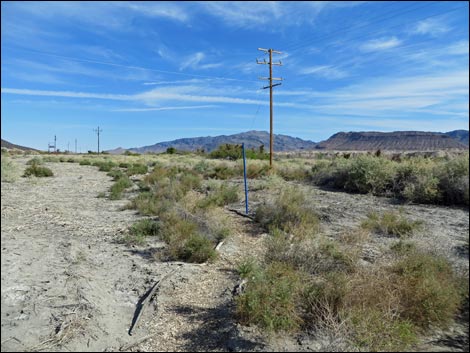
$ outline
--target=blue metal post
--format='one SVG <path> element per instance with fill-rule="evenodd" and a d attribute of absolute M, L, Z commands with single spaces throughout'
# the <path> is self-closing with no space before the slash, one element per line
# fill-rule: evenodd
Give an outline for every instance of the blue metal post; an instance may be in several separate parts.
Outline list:
<path fill-rule="evenodd" d="M 244 178 L 245 194 L 245 196 L 246 214 L 248 214 L 248 194 L 247 183 L 246 168 L 246 164 L 245 147 L 243 142 L 242 146 L 243 156 Z"/>

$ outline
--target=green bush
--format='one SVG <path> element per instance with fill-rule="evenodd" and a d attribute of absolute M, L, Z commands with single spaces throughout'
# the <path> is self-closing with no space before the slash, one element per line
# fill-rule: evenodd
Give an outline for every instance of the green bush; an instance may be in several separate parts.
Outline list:
<path fill-rule="evenodd" d="M 49 168 L 40 166 L 36 164 L 32 164 L 31 166 L 26 169 L 23 176 L 26 177 L 32 176 L 41 177 L 49 177 L 53 176 L 53 172 Z"/>
<path fill-rule="evenodd" d="M 244 293 L 236 298 L 237 306 L 236 313 L 239 321 L 243 324 L 256 324 L 270 331 L 277 331 L 281 330 L 290 331 L 296 331 L 302 323 L 301 315 L 297 309 L 301 300 L 301 294 L 303 290 L 303 283 L 302 276 L 288 265 L 275 262 L 270 264 L 265 268 L 254 272 L 250 272 L 251 277 Z"/>
<path fill-rule="evenodd" d="M 408 254 L 391 267 L 391 272 L 396 275 L 396 287 L 400 295 L 400 302 L 399 315 L 403 318 L 409 320 L 419 327 L 439 326 L 444 327 L 449 324 L 459 309 L 463 300 L 460 281 L 454 273 L 450 264 L 445 258 L 431 254 L 427 254 L 418 252 L 413 252 Z"/>
<path fill-rule="evenodd" d="M 110 191 L 109 199 L 112 200 L 116 200 L 121 199 L 122 195 L 122 192 L 127 188 L 131 186 L 132 186 L 132 182 L 130 180 L 127 176 L 122 176 L 121 178 L 117 179 L 115 183 L 111 186 Z"/>
<path fill-rule="evenodd" d="M 155 236 L 159 235 L 160 231 L 160 227 L 158 223 L 150 219 L 141 219 L 133 224 L 129 229 L 129 233 L 125 240 L 126 243 L 143 244 L 147 236 Z"/>
<path fill-rule="evenodd" d="M 217 255 L 214 249 L 213 243 L 199 232 L 199 225 L 191 220 L 182 218 L 174 212 L 170 212 L 166 214 L 165 213 L 162 228 L 162 237 L 168 245 L 167 249 L 170 259 L 183 261 L 200 263 L 215 259 Z"/>
<path fill-rule="evenodd" d="M 127 168 L 127 175 L 144 174 L 148 173 L 148 169 L 146 165 L 137 163 L 138 164 L 133 164 Z"/>
<path fill-rule="evenodd" d="M 108 172 L 112 169 L 117 166 L 116 163 L 115 163 L 111 161 L 96 161 L 91 165 L 96 166 L 99 168 L 99 171 L 103 171 Z"/>
<path fill-rule="evenodd" d="M 27 165 L 41 165 L 43 164 L 43 160 L 42 159 L 38 157 L 35 157 L 31 159 L 26 162 Z"/>
<path fill-rule="evenodd" d="M 79 163 L 79 165 L 91 165 L 91 161 L 87 159 L 82 159 Z"/>

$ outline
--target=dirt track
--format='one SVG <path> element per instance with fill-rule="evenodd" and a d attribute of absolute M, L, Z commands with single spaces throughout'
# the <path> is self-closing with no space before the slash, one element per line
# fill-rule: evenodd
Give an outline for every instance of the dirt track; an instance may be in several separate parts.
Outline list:
<path fill-rule="evenodd" d="M 318 351 L 335 349 L 326 339 L 312 338 L 262 337 L 256 329 L 239 327 L 233 320 L 234 305 L 231 291 L 237 280 L 234 268 L 241 256 L 260 253 L 265 234 L 247 219 L 228 212 L 234 232 L 222 246 L 220 258 L 214 264 L 198 265 L 156 262 L 152 255 L 162 244 L 154 240 L 145 246 L 129 248 L 117 241 L 126 228 L 138 218 L 134 211 L 120 209 L 127 201 L 111 201 L 96 196 L 107 190 L 112 183 L 110 178 L 93 167 L 67 163 L 50 163 L 54 178 L 21 178 L 13 183 L 2 183 L 1 201 L 2 223 L 1 321 L 2 351 L 44 350 L 49 351 L 115 351 L 144 337 L 149 337 L 142 345 L 129 348 L 147 351 L 290 351 Z M 468 252 L 462 252 L 469 230 L 468 210 L 442 207 L 413 205 L 404 207 L 408 217 L 425 220 L 425 230 L 415 238 L 423 244 L 438 250 L 453 260 L 456 267 L 468 269 Z M 368 211 L 398 208 L 387 199 L 325 191 L 311 188 L 320 213 L 324 215 L 323 230 L 332 236 L 346 227 L 357 226 Z M 168 273 L 172 273 L 162 284 L 152 305 L 144 313 L 132 336 L 128 334 L 138 301 L 154 284 Z M 451 336 L 443 334 L 430 339 L 426 350 L 450 349 L 451 345 L 437 342 Z M 461 333 L 465 326 L 453 327 L 455 337 L 463 337 L 464 343 L 453 350 L 460 351 L 468 344 L 468 337 Z M 378 239 L 370 251 L 375 254 L 388 239 Z M 23 167 L 26 159 L 16 160 Z"/>

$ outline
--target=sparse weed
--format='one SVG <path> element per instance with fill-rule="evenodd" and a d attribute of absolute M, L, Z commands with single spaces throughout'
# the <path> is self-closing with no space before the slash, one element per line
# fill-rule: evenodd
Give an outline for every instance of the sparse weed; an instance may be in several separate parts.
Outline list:
<path fill-rule="evenodd" d="M 110 191 L 109 199 L 112 200 L 116 200 L 121 199 L 122 195 L 122 192 L 127 188 L 131 186 L 132 186 L 132 182 L 130 180 L 127 176 L 123 176 L 118 179 L 117 179 L 115 183 L 111 186 Z"/>
<path fill-rule="evenodd" d="M 374 211 L 367 215 L 368 218 L 361 223 L 362 228 L 382 234 L 388 236 L 396 236 L 403 238 L 411 236 L 415 230 L 419 229 L 423 226 L 423 221 L 410 221 L 400 212 L 387 211 L 380 215 Z"/>

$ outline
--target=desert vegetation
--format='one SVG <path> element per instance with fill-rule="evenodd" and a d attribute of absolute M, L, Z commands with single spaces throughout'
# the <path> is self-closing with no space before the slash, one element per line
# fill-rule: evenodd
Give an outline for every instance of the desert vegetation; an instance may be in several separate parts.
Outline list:
<path fill-rule="evenodd" d="M 265 332 L 292 335 L 324 331 L 331 337 L 340 337 L 344 349 L 380 351 L 401 351 L 413 348 L 422 338 L 437 329 L 446 330 L 468 301 L 468 268 L 457 267 L 445 253 L 425 247 L 420 240 L 428 231 L 427 220 L 408 211 L 409 204 L 468 206 L 468 154 L 435 157 L 405 156 L 394 158 L 383 153 L 354 155 L 345 153 L 336 155 L 319 155 L 315 158 L 278 158 L 272 170 L 265 159 L 250 159 L 247 166 L 250 194 L 250 222 L 265 234 L 256 256 L 243 256 L 234 264 L 243 287 L 235 298 L 234 320 L 243 325 L 254 325 Z M 244 210 L 242 195 L 243 163 L 237 156 L 164 153 L 159 155 L 83 156 L 37 156 L 27 162 L 29 168 L 41 168 L 48 162 L 71 162 L 106 173 L 113 182 L 108 191 L 97 196 L 128 203 L 122 208 L 136 211 L 139 219 L 128 227 L 118 240 L 130 247 L 145 248 L 156 241 L 164 243 L 151 253 L 154 261 L 216 264 L 221 259 L 217 247 L 232 237 L 234 230 L 227 218 L 228 210 Z M 355 194 L 359 198 L 364 194 L 394 198 L 389 210 L 371 208 L 358 216 L 354 225 L 325 231 L 332 218 L 339 216 L 319 207 L 317 191 L 330 189 Z M 2 180 L 13 162 L 2 155 Z M 227 152 L 239 151 L 228 147 L 221 150 Z M 371 248 L 378 254 L 370 257 Z"/>

